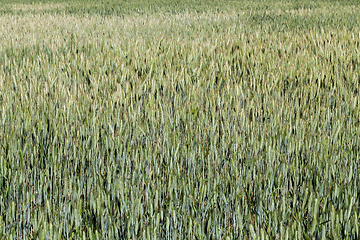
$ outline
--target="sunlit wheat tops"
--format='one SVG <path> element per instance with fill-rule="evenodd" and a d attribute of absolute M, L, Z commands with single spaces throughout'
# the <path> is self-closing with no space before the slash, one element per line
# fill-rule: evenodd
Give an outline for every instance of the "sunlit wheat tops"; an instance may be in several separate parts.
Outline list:
<path fill-rule="evenodd" d="M 294 2 L 192 1 L 131 1 L 40 3 L 29 4 L 26 0 L 15 3 L 0 1 L 0 239 L 292 239 L 359 239 L 359 183 L 358 168 L 359 152 L 360 16 L 358 3 L 349 1 L 336 3 L 301 1 Z"/>

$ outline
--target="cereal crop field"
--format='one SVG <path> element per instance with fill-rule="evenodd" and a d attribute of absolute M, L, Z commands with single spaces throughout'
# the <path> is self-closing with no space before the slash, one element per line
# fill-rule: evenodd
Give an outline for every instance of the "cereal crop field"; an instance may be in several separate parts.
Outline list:
<path fill-rule="evenodd" d="M 0 0 L 0 239 L 359 239 L 360 198 L 360 3 L 356 1 L 225 0 L 221 1 L 192 0 L 137 0 L 79 1 Z"/>

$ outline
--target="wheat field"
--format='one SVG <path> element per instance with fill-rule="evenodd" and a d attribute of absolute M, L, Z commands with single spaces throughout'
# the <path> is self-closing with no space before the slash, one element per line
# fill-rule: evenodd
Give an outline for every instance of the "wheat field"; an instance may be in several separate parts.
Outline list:
<path fill-rule="evenodd" d="M 360 73 L 360 6 L 357 1 L 201 1 L 86 1 L 0 1 L 0 239 L 359 239 L 359 204 L 360 110 L 359 95 Z"/>

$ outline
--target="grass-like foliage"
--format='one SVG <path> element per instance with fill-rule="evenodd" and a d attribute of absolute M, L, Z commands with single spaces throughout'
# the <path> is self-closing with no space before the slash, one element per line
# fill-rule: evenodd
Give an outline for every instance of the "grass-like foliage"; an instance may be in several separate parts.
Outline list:
<path fill-rule="evenodd" d="M 159 1 L 133 1 L 101 2 L 95 1 L 35 2 L 1 0 L 0 8 L 0 239 L 302 239 L 359 239 L 359 201 L 360 115 L 359 89 L 360 79 L 360 6 L 350 1 Z"/>

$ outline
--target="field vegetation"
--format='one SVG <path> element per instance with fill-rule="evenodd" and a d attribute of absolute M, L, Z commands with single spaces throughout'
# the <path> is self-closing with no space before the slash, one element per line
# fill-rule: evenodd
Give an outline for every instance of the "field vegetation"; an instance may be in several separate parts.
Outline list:
<path fill-rule="evenodd" d="M 360 125 L 360 6 L 357 1 L 145 1 L 12 1 L 0 0 L 0 239 L 297 239 L 358 239 L 360 215 L 359 196 Z"/>

